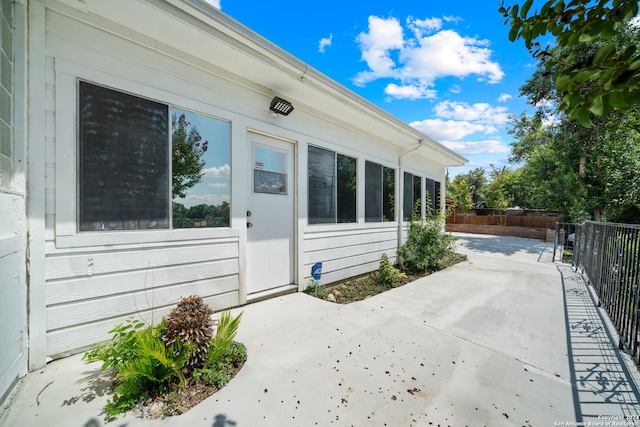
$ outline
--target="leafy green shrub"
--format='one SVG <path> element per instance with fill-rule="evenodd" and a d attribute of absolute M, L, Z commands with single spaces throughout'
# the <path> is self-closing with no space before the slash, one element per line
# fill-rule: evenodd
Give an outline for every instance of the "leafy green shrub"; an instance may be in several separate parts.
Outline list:
<path fill-rule="evenodd" d="M 107 404 L 106 411 L 108 415 L 113 416 L 131 409 L 139 401 L 143 401 L 149 397 L 160 394 L 176 379 L 181 387 L 185 387 L 185 380 L 182 370 L 196 346 L 190 343 L 184 344 L 174 344 L 166 347 L 161 338 L 151 327 L 134 332 L 134 356 L 119 365 L 116 380 L 118 385 L 111 400 Z"/>
<path fill-rule="evenodd" d="M 380 266 L 377 272 L 377 283 L 384 286 L 391 287 L 397 287 L 401 285 L 402 279 L 406 278 L 406 274 L 395 268 L 390 262 L 386 254 L 382 254 L 380 262 Z"/>
<path fill-rule="evenodd" d="M 111 367 L 117 370 L 112 396 L 108 401 L 105 409 L 107 421 L 113 420 L 117 414 L 126 412 L 140 403 L 147 403 L 159 396 L 168 396 L 168 401 L 176 399 L 176 390 L 185 387 L 193 381 L 202 381 L 220 388 L 227 384 L 233 375 L 246 359 L 246 348 L 241 344 L 234 341 L 239 325 L 242 313 L 232 319 L 229 310 L 221 314 L 216 334 L 208 343 L 205 365 L 203 369 L 195 369 L 187 364 L 198 345 L 190 339 L 166 342 L 166 318 L 158 326 L 148 326 L 132 317 L 124 323 L 117 325 L 110 331 L 113 335 L 112 340 L 108 343 L 96 346 L 84 354 L 83 359 L 89 362 L 102 361 L 101 370 Z M 175 324 L 180 318 L 190 319 L 188 315 L 182 316 L 175 315 L 173 320 Z M 186 310 L 191 314 L 195 310 Z M 173 329 L 181 326 L 176 324 Z"/>
<path fill-rule="evenodd" d="M 125 323 L 119 324 L 108 332 L 113 335 L 111 342 L 106 344 L 96 345 L 84 354 L 82 359 L 88 362 L 103 361 L 101 368 L 103 370 L 109 367 L 117 368 L 124 362 L 132 360 L 135 356 L 135 348 L 136 344 L 135 333 L 140 329 L 146 326 L 142 321 L 138 320 L 131 316 Z"/>
<path fill-rule="evenodd" d="M 402 258 L 404 267 L 410 271 L 422 272 L 426 270 L 435 271 L 441 269 L 441 262 L 446 256 L 454 253 L 456 238 L 450 234 L 445 233 L 442 228 L 442 222 L 439 216 L 434 219 L 425 220 L 414 218 L 409 227 L 407 241 L 397 251 L 398 255 Z"/>

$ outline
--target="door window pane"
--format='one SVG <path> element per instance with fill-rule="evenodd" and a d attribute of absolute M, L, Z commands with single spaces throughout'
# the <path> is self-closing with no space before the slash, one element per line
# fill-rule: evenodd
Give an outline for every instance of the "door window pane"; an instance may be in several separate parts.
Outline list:
<path fill-rule="evenodd" d="M 178 108 L 172 108 L 172 211 L 173 215 L 172 222 L 173 228 L 216 227 L 230 227 L 230 123 L 225 121 Z"/>
<path fill-rule="evenodd" d="M 168 149 L 169 145 L 168 106 L 155 102 L 101 87 L 81 82 L 79 88 L 79 229 L 85 231 L 169 228 L 169 179 Z"/>
<path fill-rule="evenodd" d="M 259 146 L 254 144 L 253 158 L 254 162 L 253 171 L 253 184 L 255 193 L 277 194 L 284 195 L 288 194 L 287 193 L 286 153 Z"/>

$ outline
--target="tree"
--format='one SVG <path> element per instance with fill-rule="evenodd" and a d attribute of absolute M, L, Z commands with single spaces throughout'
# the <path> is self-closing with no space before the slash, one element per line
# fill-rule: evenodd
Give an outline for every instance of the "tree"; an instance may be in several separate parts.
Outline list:
<path fill-rule="evenodd" d="M 195 127 L 191 127 L 184 114 L 178 116 L 173 113 L 172 120 L 172 166 L 173 170 L 172 181 L 172 194 L 174 199 L 178 197 L 184 198 L 187 190 L 202 181 L 202 171 L 205 165 L 205 161 L 202 158 L 208 147 L 208 141 L 201 142 L 202 138 L 198 131 Z"/>
<path fill-rule="evenodd" d="M 466 211 L 472 208 L 472 202 L 469 183 L 467 181 L 462 175 L 457 175 L 451 183 L 446 183 L 446 196 L 454 201 L 454 214 L 460 211 Z M 448 180 L 448 174 L 447 176 L 447 182 Z"/>
<path fill-rule="evenodd" d="M 546 71 L 553 71 L 555 89 L 561 94 L 559 108 L 572 118 L 576 118 L 585 127 L 593 127 L 592 116 L 605 116 L 614 108 L 626 110 L 640 103 L 640 52 L 635 44 L 620 43 L 619 36 L 630 30 L 628 21 L 638 15 L 638 0 L 573 0 L 567 3 L 562 0 L 547 0 L 539 11 L 529 15 L 534 0 L 526 0 L 521 5 L 505 6 L 504 1 L 498 10 L 505 18 L 505 24 L 510 25 L 509 39 L 513 42 L 521 38 L 534 57 L 540 59 Z M 538 39 L 550 33 L 555 39 L 555 47 L 543 47 Z M 593 49 L 586 52 L 582 49 L 586 44 Z"/>
<path fill-rule="evenodd" d="M 464 174 L 461 174 L 457 176 L 466 181 L 469 186 L 469 192 L 471 199 L 472 207 L 477 208 L 484 207 L 484 191 L 487 184 L 487 178 L 485 174 L 487 172 L 482 167 L 478 167 Z"/>

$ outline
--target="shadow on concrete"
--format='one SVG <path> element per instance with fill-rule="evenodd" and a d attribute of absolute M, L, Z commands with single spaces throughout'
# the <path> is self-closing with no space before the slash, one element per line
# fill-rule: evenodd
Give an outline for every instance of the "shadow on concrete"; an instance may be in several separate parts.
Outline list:
<path fill-rule="evenodd" d="M 226 415 L 222 414 L 219 414 L 214 417 L 214 423 L 211 427 L 231 427 L 236 426 L 237 422 L 228 419 Z"/>
<path fill-rule="evenodd" d="M 568 266 L 557 266 L 560 273 L 563 287 L 568 356 L 574 400 L 575 417 L 577 422 L 602 422 L 613 421 L 621 423 L 612 425 L 640 425 L 640 395 L 632 371 L 635 367 L 629 365 L 630 360 L 625 362 L 624 356 L 617 347 L 617 338 L 613 336 L 607 324 L 606 314 L 598 308 L 585 277 Z M 610 413 L 612 408 L 618 409 L 618 413 Z"/>
<path fill-rule="evenodd" d="M 464 246 L 471 250 L 481 252 L 488 252 L 510 256 L 520 253 L 539 254 L 549 249 L 549 244 L 540 240 L 522 238 L 510 236 L 484 235 L 476 235 L 464 233 L 454 233 L 454 236 L 464 237 L 460 240 Z"/>
<path fill-rule="evenodd" d="M 90 402 L 99 397 L 105 396 L 113 385 L 113 381 L 115 377 L 115 371 L 111 369 L 102 370 L 99 367 L 98 369 L 82 372 L 83 377 L 75 382 L 83 385 L 80 389 L 79 395 L 64 399 L 61 406 L 70 406 L 75 404 L 79 401 L 86 402 Z"/>

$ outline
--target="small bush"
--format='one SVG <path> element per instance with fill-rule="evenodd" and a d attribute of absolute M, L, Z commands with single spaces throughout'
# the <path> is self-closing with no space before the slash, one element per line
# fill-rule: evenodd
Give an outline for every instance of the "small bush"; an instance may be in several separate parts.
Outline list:
<path fill-rule="evenodd" d="M 425 220 L 419 219 L 414 219 L 411 223 L 409 228 L 407 241 L 400 247 L 397 253 L 403 260 L 403 267 L 410 271 L 418 272 L 422 272 L 426 270 L 435 271 L 442 269 L 441 262 L 448 256 L 454 254 L 456 238 L 450 234 L 445 233 L 442 228 L 442 222 L 438 216 L 434 219 Z"/>
<path fill-rule="evenodd" d="M 167 397 L 169 404 L 180 394 L 175 391 L 187 387 L 195 382 L 202 381 L 219 389 L 225 386 L 246 360 L 246 348 L 235 340 L 242 314 L 232 319 L 229 310 L 221 314 L 216 333 L 207 343 L 205 366 L 200 369 L 187 364 L 197 347 L 197 343 L 193 339 L 165 341 L 165 333 L 167 328 L 165 318 L 158 326 L 148 326 L 132 317 L 125 322 L 116 326 L 110 331 L 113 335 L 111 342 L 96 346 L 84 354 L 83 359 L 88 362 L 103 361 L 101 369 L 113 368 L 117 370 L 111 398 L 107 402 L 105 410 L 107 421 L 114 420 L 115 416 L 133 409 L 136 405 L 148 403 L 157 398 Z M 173 325 L 179 329 L 181 325 Z"/>
<path fill-rule="evenodd" d="M 401 285 L 404 278 L 406 278 L 406 274 L 405 274 L 397 269 L 390 263 L 386 254 L 382 254 L 380 262 L 380 266 L 377 272 L 377 283 L 384 286 L 389 287 L 397 287 Z"/>

